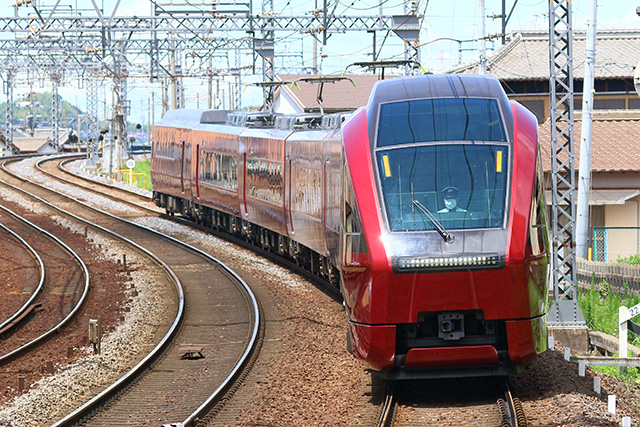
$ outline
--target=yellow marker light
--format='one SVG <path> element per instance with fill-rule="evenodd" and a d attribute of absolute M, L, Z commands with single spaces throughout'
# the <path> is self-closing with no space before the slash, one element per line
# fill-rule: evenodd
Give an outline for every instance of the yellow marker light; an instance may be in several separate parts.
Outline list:
<path fill-rule="evenodd" d="M 501 171 L 502 173 L 502 150 L 498 150 L 496 153 L 496 172 L 500 173 Z"/>
<path fill-rule="evenodd" d="M 391 177 L 391 173 L 388 155 L 383 155 L 382 157 L 385 176 L 386 178 Z"/>

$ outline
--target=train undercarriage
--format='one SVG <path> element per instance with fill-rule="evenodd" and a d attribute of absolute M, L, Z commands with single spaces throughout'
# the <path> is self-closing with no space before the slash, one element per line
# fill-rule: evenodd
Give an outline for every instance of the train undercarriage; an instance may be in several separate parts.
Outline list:
<path fill-rule="evenodd" d="M 199 225 L 234 236 L 264 250 L 278 255 L 294 262 L 299 266 L 328 282 L 337 289 L 339 285 L 340 278 L 338 269 L 331 263 L 327 257 L 317 253 L 305 246 L 290 238 L 257 225 L 230 214 L 183 199 L 160 193 L 153 192 L 153 201 L 157 206 L 164 208 L 167 215 L 171 216 L 178 214 L 190 220 Z"/>

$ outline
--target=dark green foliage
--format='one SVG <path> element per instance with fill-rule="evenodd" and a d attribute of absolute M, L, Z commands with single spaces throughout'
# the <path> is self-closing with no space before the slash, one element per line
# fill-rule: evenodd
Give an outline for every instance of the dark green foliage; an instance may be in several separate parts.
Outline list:
<path fill-rule="evenodd" d="M 631 255 L 627 257 L 621 257 L 619 255 L 616 261 L 619 263 L 627 264 L 632 265 L 640 265 L 640 254 L 634 254 L 636 255 Z"/>
<path fill-rule="evenodd" d="M 610 285 L 604 280 L 597 289 L 599 290 L 584 290 L 578 293 L 578 301 L 588 327 L 595 330 L 601 331 L 614 336 L 618 336 L 618 315 L 620 306 L 632 307 L 640 303 L 640 296 L 629 294 L 626 284 L 622 295 L 613 292 Z M 640 347 L 640 337 L 630 332 L 629 333 L 629 343 Z M 639 316 L 633 319 L 634 322 L 640 323 Z"/>
<path fill-rule="evenodd" d="M 13 113 L 14 125 L 19 126 L 23 125 L 25 119 L 30 113 L 34 115 L 37 123 L 43 123 L 50 124 L 52 115 L 51 99 L 53 95 L 49 92 L 33 94 L 30 100 L 28 96 L 14 98 Z M 59 114 L 61 126 L 68 126 L 75 123 L 76 116 L 83 113 L 70 103 L 65 101 L 59 95 Z M 6 101 L 0 104 L 0 117 L 6 117 Z M 24 105 L 28 102 L 32 102 L 31 110 L 28 105 Z"/>

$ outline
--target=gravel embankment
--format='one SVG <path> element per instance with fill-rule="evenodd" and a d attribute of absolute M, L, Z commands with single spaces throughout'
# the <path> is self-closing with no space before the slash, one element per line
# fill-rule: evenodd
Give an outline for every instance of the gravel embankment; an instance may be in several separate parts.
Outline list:
<path fill-rule="evenodd" d="M 244 249 L 239 249 L 227 242 L 207 234 L 157 218 L 144 218 L 139 222 L 173 235 L 210 252 L 239 271 L 247 281 L 267 288 L 260 291 L 270 297 L 270 310 L 279 313 L 266 327 L 279 329 L 279 339 L 263 344 L 277 348 L 276 355 L 260 362 L 253 368 L 258 379 L 249 384 L 250 390 L 239 389 L 236 394 L 239 399 L 246 394 L 241 407 L 230 408 L 225 423 L 213 425 L 254 426 L 293 426 L 372 425 L 376 410 L 371 394 L 371 375 L 345 351 L 346 318 L 342 308 L 304 280 Z M 622 416 L 631 416 L 633 427 L 640 426 L 640 393 L 637 387 L 587 369 L 587 377 L 578 377 L 577 365 L 564 361 L 561 351 L 548 351 L 537 358 L 523 374 L 512 379 L 514 394 L 521 399 L 531 426 L 620 426 Z M 607 398 L 608 394 L 617 394 L 618 410 L 615 416 L 607 414 Z M 596 374 L 602 377 L 602 393 L 599 397 L 593 391 L 593 378 Z"/>
<path fill-rule="evenodd" d="M 156 323 L 166 310 L 165 298 L 157 288 L 159 282 L 157 269 L 145 266 L 148 261 L 142 259 L 122 245 L 91 231 L 85 240 L 83 227 L 47 211 L 23 197 L 3 189 L 0 194 L 12 209 L 36 209 L 42 217 L 31 220 L 46 228 L 55 229 L 54 233 L 75 248 L 90 267 L 92 293 L 98 297 L 88 302 L 79 321 L 79 332 L 39 347 L 36 355 L 26 362 L 19 361 L 5 367 L 7 372 L 24 372 L 29 388 L 28 392 L 20 395 L 16 391 L 18 377 L 14 374 L 2 376 L 3 393 L 0 399 L 0 426 L 33 426 L 48 425 L 88 400 L 128 370 L 150 349 L 149 344 L 158 341 Z M 89 347 L 83 346 L 86 341 L 86 321 L 98 315 L 102 318 L 103 326 L 102 354 L 94 355 Z M 47 360 L 54 361 L 56 373 L 46 377 L 34 366 L 41 366 Z M 129 272 L 126 277 L 117 270 L 118 262 L 126 252 Z M 66 356 L 68 346 L 73 347 L 75 362 L 70 364 Z"/>

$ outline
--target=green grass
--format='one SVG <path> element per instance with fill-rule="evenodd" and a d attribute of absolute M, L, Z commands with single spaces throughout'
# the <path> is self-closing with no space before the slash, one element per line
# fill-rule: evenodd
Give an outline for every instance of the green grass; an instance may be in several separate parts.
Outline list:
<path fill-rule="evenodd" d="M 640 303 L 640 296 L 630 294 L 626 285 L 622 295 L 612 292 L 611 286 L 606 281 L 602 281 L 598 290 L 585 290 L 578 293 L 578 301 L 588 327 L 609 334 L 618 336 L 618 323 L 619 307 L 624 305 L 629 308 L 634 306 Z M 634 345 L 640 346 L 640 337 L 630 332 L 629 337 L 629 342 Z M 637 316 L 634 321 L 638 322 Z"/>
<path fill-rule="evenodd" d="M 136 184 L 139 187 L 151 191 L 152 189 L 151 181 L 150 176 L 150 160 L 146 160 L 144 161 L 137 161 L 134 170 L 134 176 Z M 126 165 L 123 165 L 122 168 L 126 170 Z M 136 175 L 138 174 L 142 174 L 142 176 Z"/>
<path fill-rule="evenodd" d="M 636 367 L 628 367 L 626 372 L 621 371 L 619 367 L 615 366 L 590 366 L 593 370 L 622 380 L 627 383 L 636 385 L 640 385 L 640 368 Z"/>
<path fill-rule="evenodd" d="M 626 283 L 622 294 L 612 292 L 611 285 L 604 280 L 600 285 L 598 290 L 583 290 L 578 293 L 578 301 L 588 327 L 591 329 L 603 332 L 614 336 L 618 336 L 618 325 L 619 307 L 623 305 L 630 308 L 640 303 L 640 296 L 630 294 Z M 636 367 L 628 367 L 626 373 L 622 372 L 618 367 L 598 366 L 591 366 L 594 370 L 623 380 L 628 383 L 640 385 L 640 368 Z M 640 346 L 640 337 L 629 330 L 628 335 L 629 344 Z M 639 323 L 640 316 L 636 316 L 632 321 Z"/>
<path fill-rule="evenodd" d="M 633 265 L 640 265 L 640 254 L 635 254 L 637 255 L 631 255 L 627 257 L 622 257 L 618 256 L 617 262 L 619 263 Z"/>

